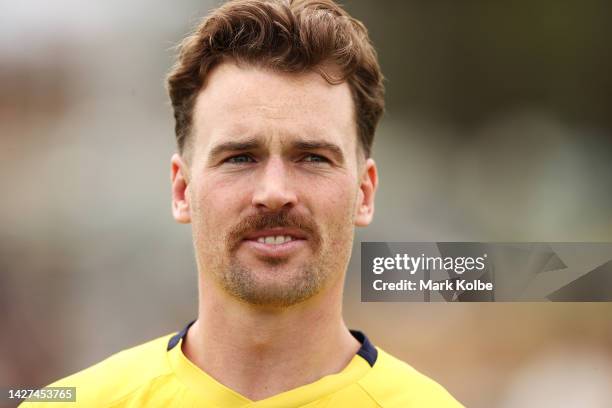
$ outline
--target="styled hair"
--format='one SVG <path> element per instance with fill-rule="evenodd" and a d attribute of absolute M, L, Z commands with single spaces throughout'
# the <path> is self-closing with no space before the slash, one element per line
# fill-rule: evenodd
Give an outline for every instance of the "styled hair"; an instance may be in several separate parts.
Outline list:
<path fill-rule="evenodd" d="M 179 46 L 179 56 L 167 78 L 167 87 L 174 112 L 176 137 L 179 152 L 183 153 L 191 131 L 193 111 L 197 96 L 204 85 L 207 76 L 215 66 L 227 59 L 281 72 L 298 73 L 316 71 L 330 84 L 338 84 L 346 81 L 350 88 L 354 104 L 359 145 L 366 157 L 370 156 L 375 130 L 384 110 L 384 93 L 383 78 L 376 54 L 364 25 L 331 0 L 232 0 L 214 10 L 202 20 L 193 33 L 184 39 Z"/>

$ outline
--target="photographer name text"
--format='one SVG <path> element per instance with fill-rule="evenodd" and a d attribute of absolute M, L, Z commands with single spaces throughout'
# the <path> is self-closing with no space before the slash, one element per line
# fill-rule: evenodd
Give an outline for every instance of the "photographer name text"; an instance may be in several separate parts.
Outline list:
<path fill-rule="evenodd" d="M 373 280 L 373 288 L 377 291 L 493 291 L 493 283 L 489 282 L 484 282 L 480 280 L 469 280 L 461 279 L 444 281 L 424 280 L 420 280 L 417 282 L 409 280 L 402 280 L 394 282 L 387 282 L 380 280 Z"/>

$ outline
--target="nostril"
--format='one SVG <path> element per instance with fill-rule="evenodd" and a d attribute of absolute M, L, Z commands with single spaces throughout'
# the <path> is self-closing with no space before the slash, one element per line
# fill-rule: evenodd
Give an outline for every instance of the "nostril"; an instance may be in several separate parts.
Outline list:
<path fill-rule="evenodd" d="M 255 207 L 264 208 L 275 211 L 285 208 L 292 208 L 297 202 L 297 195 L 292 191 L 288 189 L 268 186 L 254 193 L 252 202 Z"/>

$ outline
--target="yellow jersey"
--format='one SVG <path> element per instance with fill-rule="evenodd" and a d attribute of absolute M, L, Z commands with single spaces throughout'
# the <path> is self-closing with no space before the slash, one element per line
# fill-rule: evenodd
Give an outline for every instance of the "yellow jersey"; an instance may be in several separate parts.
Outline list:
<path fill-rule="evenodd" d="M 55 387 L 76 387 L 76 402 L 24 402 L 21 407 L 45 407 L 93 407 L 116 408 L 138 407 L 169 408 L 177 407 L 244 408 L 283 408 L 296 407 L 319 408 L 345 407 L 384 408 L 399 407 L 403 408 L 420 407 L 449 408 L 462 407 L 443 387 L 406 364 L 374 346 L 362 332 L 350 331 L 361 344 L 361 348 L 347 366 L 339 373 L 325 376 L 315 382 L 257 401 L 252 401 L 220 383 L 193 364 L 183 353 L 181 344 L 191 324 L 178 333 L 167 335 L 133 348 L 122 351 L 91 367 L 51 384 Z"/>

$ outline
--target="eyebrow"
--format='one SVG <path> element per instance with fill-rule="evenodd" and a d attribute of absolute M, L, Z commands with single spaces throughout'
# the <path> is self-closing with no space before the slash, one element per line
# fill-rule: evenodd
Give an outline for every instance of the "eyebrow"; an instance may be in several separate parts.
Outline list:
<path fill-rule="evenodd" d="M 307 151 L 320 150 L 326 150 L 330 152 L 336 159 L 340 164 L 344 163 L 344 155 L 341 148 L 335 144 L 323 141 L 318 141 L 297 141 L 292 143 L 292 146 L 294 149 Z"/>
<path fill-rule="evenodd" d="M 262 145 L 261 141 L 257 138 L 251 138 L 241 141 L 229 141 L 221 143 L 212 148 L 209 155 L 210 159 L 213 160 L 217 157 L 227 152 L 237 152 L 261 149 Z M 316 140 L 299 140 L 290 143 L 292 149 L 304 151 L 327 150 L 332 154 L 339 163 L 344 164 L 344 155 L 342 150 L 338 145 L 326 141 Z"/>
<path fill-rule="evenodd" d="M 257 149 L 261 147 L 261 143 L 255 138 L 251 138 L 243 141 L 229 141 L 221 143 L 214 147 L 211 151 L 209 155 L 210 158 L 214 158 L 226 152 L 231 152 L 251 150 Z"/>

